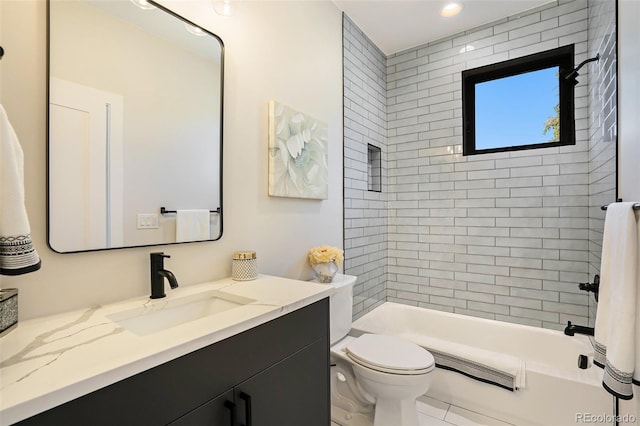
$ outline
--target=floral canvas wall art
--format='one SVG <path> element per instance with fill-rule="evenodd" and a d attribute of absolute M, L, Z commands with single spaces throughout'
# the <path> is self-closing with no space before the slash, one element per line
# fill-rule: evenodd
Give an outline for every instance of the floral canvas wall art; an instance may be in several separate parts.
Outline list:
<path fill-rule="evenodd" d="M 272 100 L 269 104 L 269 195 L 273 196 L 318 199 L 327 199 L 328 187 L 327 124 Z"/>

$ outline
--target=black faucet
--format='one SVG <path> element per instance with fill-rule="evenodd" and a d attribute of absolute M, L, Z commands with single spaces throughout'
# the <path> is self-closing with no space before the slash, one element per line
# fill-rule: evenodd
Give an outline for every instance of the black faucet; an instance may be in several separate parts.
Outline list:
<path fill-rule="evenodd" d="M 593 336 L 594 334 L 594 328 L 584 326 L 574 325 L 569 320 L 568 323 L 564 330 L 564 334 L 570 336 L 574 336 L 574 334 L 583 334 Z"/>
<path fill-rule="evenodd" d="M 155 252 L 150 253 L 151 293 L 150 299 L 165 298 L 164 283 L 164 278 L 168 279 L 171 288 L 174 289 L 178 287 L 178 282 L 174 275 L 171 271 L 164 269 L 164 258 L 170 258 L 170 256 L 166 255 L 162 252 Z"/>

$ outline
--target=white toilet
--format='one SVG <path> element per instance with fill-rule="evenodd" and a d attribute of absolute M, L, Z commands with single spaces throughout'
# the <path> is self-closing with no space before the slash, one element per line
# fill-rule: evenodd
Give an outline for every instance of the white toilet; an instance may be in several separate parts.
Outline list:
<path fill-rule="evenodd" d="M 353 287 L 358 277 L 337 274 L 331 284 L 336 288 L 330 299 L 331 369 L 332 419 L 342 425 L 353 426 L 370 425 L 372 420 L 374 426 L 410 426 L 419 425 L 415 399 L 428 391 L 431 383 L 431 372 L 435 366 L 434 358 L 429 352 L 417 345 L 395 336 L 365 334 L 359 337 L 348 336 L 352 322 Z"/>

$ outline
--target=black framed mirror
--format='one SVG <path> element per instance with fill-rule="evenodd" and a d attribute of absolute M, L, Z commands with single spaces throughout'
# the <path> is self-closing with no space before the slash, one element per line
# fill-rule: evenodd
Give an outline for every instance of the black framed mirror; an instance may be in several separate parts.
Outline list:
<path fill-rule="evenodd" d="M 218 240 L 222 234 L 222 156 L 224 45 L 220 38 L 152 1 L 48 0 L 48 244 L 54 251 L 64 253 L 200 241 Z"/>

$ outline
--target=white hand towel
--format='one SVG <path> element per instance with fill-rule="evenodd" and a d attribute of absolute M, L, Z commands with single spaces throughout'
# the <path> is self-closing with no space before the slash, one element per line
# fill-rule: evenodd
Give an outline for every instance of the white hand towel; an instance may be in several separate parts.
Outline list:
<path fill-rule="evenodd" d="M 210 240 L 210 216 L 211 214 L 209 210 L 177 210 L 176 219 L 176 241 L 179 242 L 197 241 Z"/>
<path fill-rule="evenodd" d="M 30 229 L 25 203 L 23 157 L 23 152 L 16 134 L 8 119 L 5 109 L 0 104 L 0 275 L 18 275 L 40 270 L 41 262 L 31 240 Z"/>
<path fill-rule="evenodd" d="M 637 321 L 639 313 L 638 304 L 638 286 L 640 282 L 638 262 L 640 233 L 633 208 L 634 203 L 622 202 L 608 205 L 605 221 L 601 261 L 599 296 L 596 318 L 594 340 L 595 351 L 594 362 L 604 368 L 603 386 L 611 393 L 623 399 L 633 398 L 632 381 L 640 376 L 640 370 L 637 366 L 640 361 L 640 353 L 635 349 L 639 343 Z"/>

